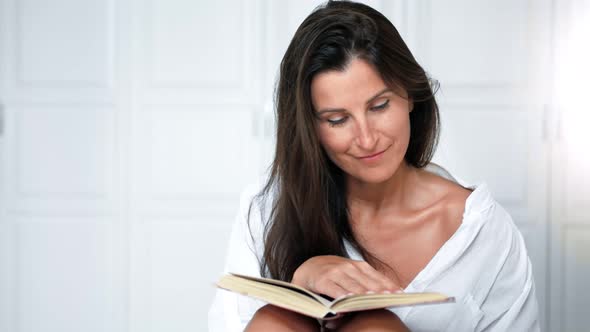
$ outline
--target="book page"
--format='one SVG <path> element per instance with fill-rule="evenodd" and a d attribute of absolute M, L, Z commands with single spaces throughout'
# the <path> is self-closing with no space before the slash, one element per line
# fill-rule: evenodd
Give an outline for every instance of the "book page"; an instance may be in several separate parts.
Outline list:
<path fill-rule="evenodd" d="M 351 295 L 330 301 L 306 289 L 290 283 L 266 278 L 254 277 L 232 273 L 223 277 L 217 282 L 218 287 L 236 292 L 259 299 L 283 308 L 321 319 L 329 319 L 333 316 L 348 312 L 385 308 L 420 305 L 439 303 L 454 302 L 454 298 L 438 293 L 408 293 Z"/>
<path fill-rule="evenodd" d="M 308 295 L 327 307 L 331 306 L 333 302 L 325 298 L 320 295 L 310 291 L 304 288 L 291 283 L 273 279 L 259 277 L 255 277 L 243 275 L 235 273 L 229 273 L 231 274 L 245 279 L 252 280 L 264 283 L 275 285 L 297 291 L 304 294 Z"/>
<path fill-rule="evenodd" d="M 221 277 L 217 284 L 218 287 L 258 299 L 274 305 L 312 317 L 321 319 L 329 314 L 330 310 L 322 303 L 306 292 L 301 291 L 295 287 L 286 287 L 279 285 L 276 281 L 271 283 L 262 281 L 257 278 L 230 274 Z"/>
<path fill-rule="evenodd" d="M 339 299 L 333 302 L 330 308 L 335 313 L 364 310 L 405 306 L 423 305 L 428 304 L 443 303 L 454 302 L 454 298 L 438 293 L 395 293 L 393 294 L 379 294 L 353 295 Z"/>

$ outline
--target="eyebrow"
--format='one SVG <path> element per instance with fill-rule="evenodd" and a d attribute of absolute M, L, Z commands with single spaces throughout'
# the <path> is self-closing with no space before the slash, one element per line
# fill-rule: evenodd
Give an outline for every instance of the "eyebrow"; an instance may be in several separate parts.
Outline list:
<path fill-rule="evenodd" d="M 387 92 L 391 92 L 393 90 L 390 88 L 386 88 L 380 91 L 372 97 L 367 100 L 366 104 L 369 104 L 382 95 Z M 341 108 L 335 108 L 331 109 L 323 109 L 315 113 L 318 115 L 320 115 L 324 113 L 341 112 L 347 111 L 345 109 Z"/>

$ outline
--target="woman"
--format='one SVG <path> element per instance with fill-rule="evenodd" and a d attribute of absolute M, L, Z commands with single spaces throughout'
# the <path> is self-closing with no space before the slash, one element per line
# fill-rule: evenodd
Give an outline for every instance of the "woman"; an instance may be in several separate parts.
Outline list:
<path fill-rule="evenodd" d="M 538 313 L 531 268 L 523 240 L 507 212 L 493 200 L 485 183 L 471 185 L 456 180 L 441 168 L 430 162 L 438 141 L 439 117 L 433 89 L 425 72 L 416 61 L 393 25 L 381 14 L 368 6 L 352 2 L 334 1 L 317 8 L 299 27 L 282 60 L 276 97 L 278 126 L 276 153 L 269 178 L 258 195 L 245 194 L 242 198 L 242 207 L 232 234 L 226 271 L 270 277 L 288 281 L 334 298 L 350 293 L 439 291 L 456 297 L 456 303 L 365 312 L 349 315 L 330 323 L 327 327 L 345 331 L 427 331 L 538 330 Z M 219 290 L 210 313 L 210 328 L 222 330 L 273 331 L 316 331 L 320 328 L 317 322 L 309 318 Z"/>

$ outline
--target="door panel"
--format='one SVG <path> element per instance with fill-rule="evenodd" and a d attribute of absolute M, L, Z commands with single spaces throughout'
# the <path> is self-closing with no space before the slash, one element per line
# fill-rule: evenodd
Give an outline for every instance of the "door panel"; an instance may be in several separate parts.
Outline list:
<path fill-rule="evenodd" d="M 590 31 L 590 0 L 562 0 L 555 8 L 555 36 L 556 40 L 552 112 L 557 120 L 552 142 L 551 178 L 552 186 L 550 201 L 551 221 L 551 285 L 550 289 L 551 303 L 551 331 L 579 331 L 587 329 L 587 312 L 590 294 L 586 285 L 590 277 L 590 257 L 588 244 L 590 240 L 590 213 L 587 208 L 590 201 L 590 177 L 587 172 L 590 168 L 590 158 L 587 153 L 590 142 L 588 127 L 590 119 L 587 98 L 587 78 L 590 73 L 588 38 Z"/>
<path fill-rule="evenodd" d="M 240 190 L 263 174 L 272 158 L 274 125 L 272 95 L 280 60 L 295 29 L 319 1 L 230 0 L 211 2 L 146 0 L 102 1 L 60 0 L 49 5 L 39 0 L 0 0 L 0 104 L 4 109 L 4 128 L 0 143 L 0 295 L 0 331 L 117 331 L 206 330 L 206 314 L 214 289 L 212 284 L 221 270 Z M 546 271 L 552 270 L 551 303 L 574 312 L 584 301 L 581 283 L 587 275 L 584 247 L 588 217 L 584 212 L 588 162 L 574 160 L 584 146 L 554 145 L 556 129 L 546 119 L 557 110 L 546 108 L 550 65 L 551 1 L 419 1 L 366 1 L 390 17 L 424 68 L 442 84 L 438 95 L 442 119 L 442 138 L 434 160 L 469 182 L 488 181 L 496 199 L 508 209 L 524 235 L 534 267 L 542 319 L 548 318 L 545 290 L 549 287 Z M 552 310 L 551 326 L 562 330 L 581 326 L 581 316 L 571 315 L 562 320 L 558 309 Z M 563 121 L 563 131 L 578 123 L 575 115 Z M 548 246 L 548 211 L 551 211 L 552 243 Z M 546 254 L 551 247 L 552 266 Z"/>

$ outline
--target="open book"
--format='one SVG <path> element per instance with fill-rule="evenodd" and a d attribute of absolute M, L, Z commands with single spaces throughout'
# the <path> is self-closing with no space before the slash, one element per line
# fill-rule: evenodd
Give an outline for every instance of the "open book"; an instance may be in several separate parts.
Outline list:
<path fill-rule="evenodd" d="M 328 319 L 341 313 L 384 308 L 451 302 L 454 302 L 454 298 L 438 293 L 405 293 L 350 295 L 331 301 L 317 294 L 291 283 L 271 279 L 232 274 L 222 276 L 217 283 L 217 287 L 255 298 L 282 308 L 320 319 Z"/>

